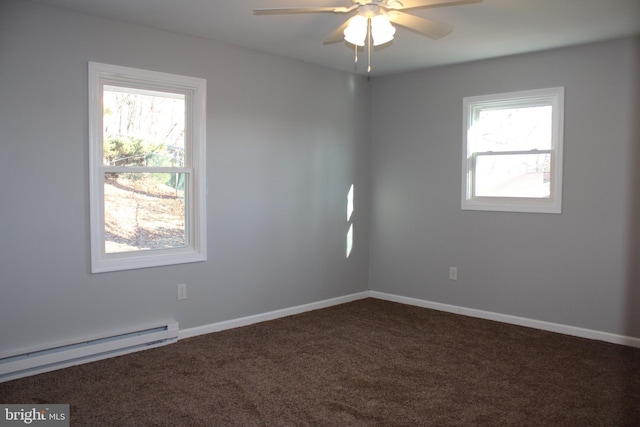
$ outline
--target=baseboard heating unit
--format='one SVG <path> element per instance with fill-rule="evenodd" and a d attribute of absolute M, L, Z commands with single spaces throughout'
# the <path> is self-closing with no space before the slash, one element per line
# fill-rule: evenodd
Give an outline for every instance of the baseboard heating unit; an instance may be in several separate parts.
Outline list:
<path fill-rule="evenodd" d="M 178 322 L 171 321 L 148 327 L 134 328 L 112 332 L 107 334 L 77 339 L 57 344 L 32 348 L 19 351 L 0 354 L 0 382 L 6 381 L 94 361 L 173 343 L 177 341 L 179 331 Z"/>

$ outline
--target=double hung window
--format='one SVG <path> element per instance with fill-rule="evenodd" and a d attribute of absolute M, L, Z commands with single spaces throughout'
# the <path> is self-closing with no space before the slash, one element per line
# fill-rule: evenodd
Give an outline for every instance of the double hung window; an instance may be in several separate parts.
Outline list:
<path fill-rule="evenodd" d="M 205 169 L 205 80 L 196 78 L 89 62 L 89 77 L 91 244 L 92 273 L 200 261 L 206 260 Z"/>
<path fill-rule="evenodd" d="M 563 120 L 563 87 L 463 98 L 464 109 L 462 183 L 462 209 L 557 213 L 561 213 Z"/>

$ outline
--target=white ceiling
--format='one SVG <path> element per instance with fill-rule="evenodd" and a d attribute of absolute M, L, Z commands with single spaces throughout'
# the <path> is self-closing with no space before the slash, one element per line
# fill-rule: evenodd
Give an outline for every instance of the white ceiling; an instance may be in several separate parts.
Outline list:
<path fill-rule="evenodd" d="M 454 32 L 439 40 L 433 40 L 399 27 L 393 42 L 375 50 L 372 56 L 372 76 L 385 75 L 429 67 L 611 39 L 640 33 L 640 0 L 485 0 L 481 3 L 431 8 L 412 11 L 415 15 L 454 25 Z M 326 13 L 254 16 L 253 8 L 281 7 L 350 6 L 352 0 L 32 0 L 38 3 L 61 7 L 109 18 L 224 42 L 260 51 L 359 74 L 366 74 L 366 56 L 361 54 L 358 69 L 354 67 L 353 50 L 345 43 L 322 45 L 323 39 L 351 15 Z"/>

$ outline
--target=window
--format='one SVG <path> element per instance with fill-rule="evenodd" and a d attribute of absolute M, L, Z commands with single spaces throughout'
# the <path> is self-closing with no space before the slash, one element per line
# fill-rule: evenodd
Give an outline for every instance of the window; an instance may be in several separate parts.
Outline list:
<path fill-rule="evenodd" d="M 563 121 L 563 109 L 564 87 L 482 96 L 466 97 L 463 102 L 464 110 L 462 184 L 462 209 L 503 211 L 561 213 Z"/>
<path fill-rule="evenodd" d="M 205 103 L 206 81 L 202 79 L 89 62 L 89 101 L 91 256 L 93 273 L 202 261 L 206 260 L 205 170 Z"/>

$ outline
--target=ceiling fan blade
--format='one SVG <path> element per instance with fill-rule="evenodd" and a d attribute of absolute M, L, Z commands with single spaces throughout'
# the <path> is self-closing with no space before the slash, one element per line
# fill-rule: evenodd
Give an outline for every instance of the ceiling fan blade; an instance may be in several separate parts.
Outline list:
<path fill-rule="evenodd" d="M 348 8 L 346 7 L 307 7 L 297 8 L 293 7 L 279 8 L 262 8 L 254 9 L 254 14 L 258 15 L 275 14 L 286 14 L 309 13 L 344 13 L 349 12 L 355 8 L 353 6 Z"/>
<path fill-rule="evenodd" d="M 399 0 L 399 2 L 393 1 L 388 2 L 388 9 L 403 10 L 413 9 L 434 7 L 449 6 L 462 5 L 476 3 L 480 3 L 484 0 Z M 396 5 L 400 2 L 401 6 Z"/>
<path fill-rule="evenodd" d="M 347 27 L 351 19 L 351 18 L 347 20 L 344 23 L 325 38 L 323 44 L 329 44 L 336 43 L 342 41 L 344 41 L 344 31 Z"/>
<path fill-rule="evenodd" d="M 419 33 L 433 39 L 439 39 L 449 34 L 453 31 L 453 26 L 435 21 L 419 17 L 406 13 L 398 11 L 388 12 L 387 18 L 393 23 Z"/>

